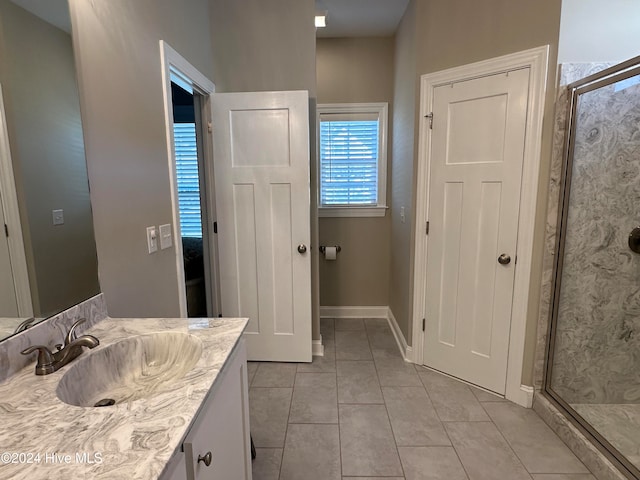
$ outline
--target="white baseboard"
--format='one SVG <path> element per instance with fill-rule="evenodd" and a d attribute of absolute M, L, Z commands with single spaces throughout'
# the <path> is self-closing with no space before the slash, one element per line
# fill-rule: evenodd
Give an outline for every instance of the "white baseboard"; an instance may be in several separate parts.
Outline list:
<path fill-rule="evenodd" d="M 320 318 L 388 318 L 388 306 L 320 306 Z"/>
<path fill-rule="evenodd" d="M 513 396 L 507 392 L 506 398 L 511 401 L 523 407 L 527 408 L 531 408 L 533 403 L 534 392 L 534 388 L 531 386 L 521 385 L 519 390 L 517 390 Z"/>
<path fill-rule="evenodd" d="M 324 346 L 322 342 L 322 335 L 320 335 L 320 339 L 314 340 L 312 340 L 312 356 L 324 356 Z"/>
<path fill-rule="evenodd" d="M 415 363 L 414 355 L 413 351 L 412 346 L 407 346 L 406 351 L 405 358 L 404 358 L 406 362 L 413 363 Z"/>
<path fill-rule="evenodd" d="M 390 327 L 398 345 L 398 347 L 404 360 L 408 362 L 413 362 L 413 353 L 412 348 L 408 346 L 405 338 L 395 318 L 391 309 L 387 307 L 387 317 Z"/>

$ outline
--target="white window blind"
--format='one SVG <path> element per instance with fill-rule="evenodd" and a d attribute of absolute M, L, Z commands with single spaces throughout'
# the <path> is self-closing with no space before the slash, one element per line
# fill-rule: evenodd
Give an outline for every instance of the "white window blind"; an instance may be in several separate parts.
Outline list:
<path fill-rule="evenodd" d="M 379 120 L 377 114 L 362 113 L 334 114 L 320 114 L 320 206 L 374 206 L 378 205 L 379 132 Z"/>
<path fill-rule="evenodd" d="M 317 115 L 318 135 L 318 163 L 319 217 L 381 217 L 385 215 L 387 186 L 387 117 L 388 105 L 384 103 L 327 103 L 318 105 Z"/>
<path fill-rule="evenodd" d="M 175 123 L 174 128 L 174 137 L 176 164 L 176 172 L 178 191 L 180 226 L 181 236 L 202 238 L 202 231 L 198 167 L 195 123 Z"/>

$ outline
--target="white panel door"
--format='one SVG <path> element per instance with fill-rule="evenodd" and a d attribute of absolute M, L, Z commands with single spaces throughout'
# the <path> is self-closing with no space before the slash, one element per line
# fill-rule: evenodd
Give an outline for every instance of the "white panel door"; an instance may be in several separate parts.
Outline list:
<path fill-rule="evenodd" d="M 501 394 L 505 391 L 515 265 L 529 75 L 529 68 L 436 87 L 433 96 L 433 124 L 430 163 L 429 202 L 429 230 L 427 251 L 426 322 L 424 349 L 424 363 L 428 366 Z"/>
<path fill-rule="evenodd" d="M 311 362 L 310 186 L 309 181 L 309 134 L 308 93 L 303 91 L 216 94 L 212 96 L 214 151 L 214 167 L 218 230 L 222 311 L 224 316 L 248 317 L 250 321 L 245 334 L 249 360 L 301 362 Z"/>
<path fill-rule="evenodd" d="M 4 228 L 5 223 L 2 199 L 2 192 L 0 192 L 0 317 L 18 317 L 18 310 L 16 294 L 8 242 Z"/>

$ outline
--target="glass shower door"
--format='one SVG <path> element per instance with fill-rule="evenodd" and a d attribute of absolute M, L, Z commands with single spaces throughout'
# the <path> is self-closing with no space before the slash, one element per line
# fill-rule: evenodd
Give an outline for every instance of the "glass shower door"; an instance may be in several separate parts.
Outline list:
<path fill-rule="evenodd" d="M 614 68 L 571 85 L 572 96 L 567 157 L 563 173 L 564 189 L 560 212 L 550 344 L 545 391 L 610 451 L 628 473 L 640 477 L 640 229 L 634 230 L 640 223 L 640 67 L 631 66 L 628 61 L 617 73 Z"/>

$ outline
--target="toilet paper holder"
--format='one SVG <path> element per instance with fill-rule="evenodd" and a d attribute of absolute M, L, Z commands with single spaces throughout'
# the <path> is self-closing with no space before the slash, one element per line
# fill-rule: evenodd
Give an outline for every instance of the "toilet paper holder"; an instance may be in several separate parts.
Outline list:
<path fill-rule="evenodd" d="M 322 254 L 326 253 L 325 252 L 326 246 L 320 246 L 319 249 Z M 336 252 L 340 252 L 341 251 L 341 247 L 338 245 L 336 245 L 335 248 L 336 248 Z"/>

